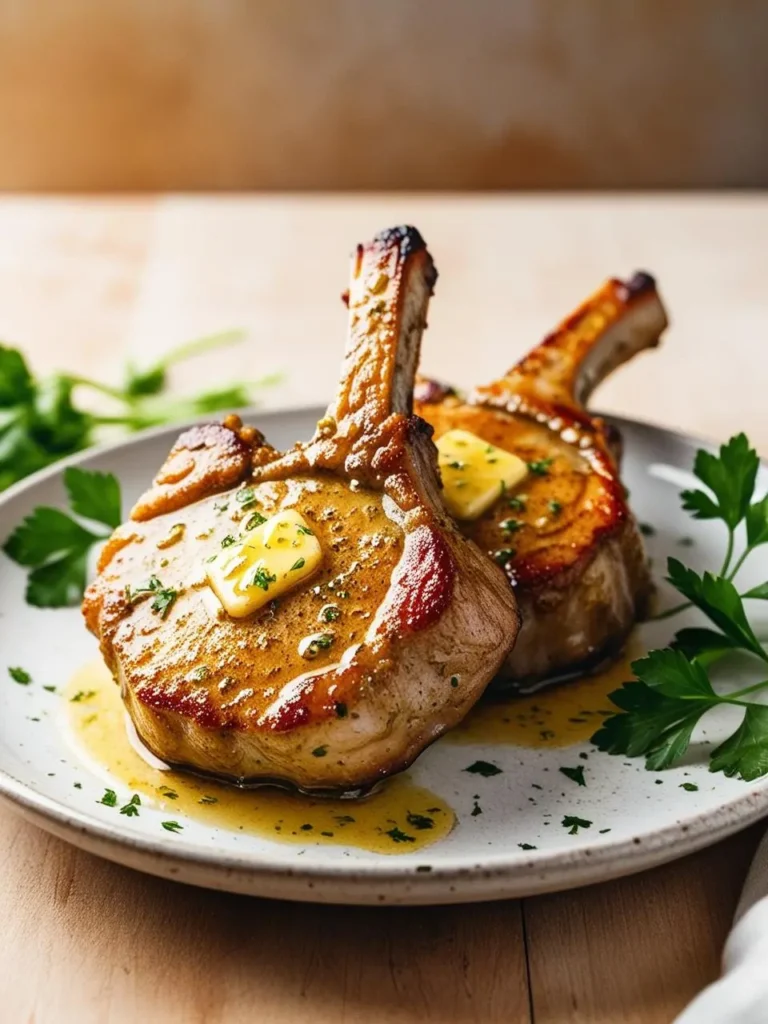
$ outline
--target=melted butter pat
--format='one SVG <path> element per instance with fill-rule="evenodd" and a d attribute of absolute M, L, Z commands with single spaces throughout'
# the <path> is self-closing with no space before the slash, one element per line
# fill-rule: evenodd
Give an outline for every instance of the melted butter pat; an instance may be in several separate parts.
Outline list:
<path fill-rule="evenodd" d="M 634 677 L 629 665 L 632 661 L 642 656 L 642 652 L 630 644 L 630 650 L 608 668 L 593 675 L 551 686 L 528 696 L 511 696 L 497 702 L 488 700 L 476 706 L 462 723 L 448 734 L 443 741 L 461 744 L 505 744 L 533 748 L 561 748 L 587 741 L 596 732 L 604 718 L 619 710 L 608 700 L 608 694 Z"/>
<path fill-rule="evenodd" d="M 102 661 L 86 665 L 74 676 L 64 695 L 71 733 L 78 752 L 103 776 L 105 785 L 117 789 L 119 799 L 126 802 L 134 792 L 140 794 L 143 808 L 158 808 L 172 820 L 193 819 L 217 829 L 246 833 L 284 843 L 353 846 L 385 855 L 413 853 L 447 836 L 455 823 L 455 815 L 450 806 L 433 793 L 412 783 L 407 776 L 398 776 L 387 782 L 378 792 L 363 800 L 337 800 L 315 799 L 271 787 L 243 790 L 162 767 L 126 729 L 126 716 L 117 687 Z"/>
<path fill-rule="evenodd" d="M 240 618 L 253 614 L 270 601 L 281 596 L 315 573 L 322 561 L 322 549 L 312 529 L 300 513 L 294 509 L 287 509 L 279 512 L 249 531 L 247 518 L 242 539 L 233 543 L 207 563 L 207 573 L 210 584 L 225 610 L 231 617 Z"/>
<path fill-rule="evenodd" d="M 502 494 L 515 487 L 526 478 L 528 471 L 526 463 L 517 456 L 485 441 L 471 432 L 461 429 L 453 429 L 443 434 L 437 442 L 439 466 L 443 483 L 445 501 L 452 514 L 458 519 L 469 520 L 478 518 L 494 504 Z"/>

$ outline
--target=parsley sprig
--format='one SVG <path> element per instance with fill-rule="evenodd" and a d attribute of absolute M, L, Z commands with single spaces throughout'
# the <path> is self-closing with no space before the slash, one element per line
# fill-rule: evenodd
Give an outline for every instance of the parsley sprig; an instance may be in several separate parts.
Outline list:
<path fill-rule="evenodd" d="M 78 603 L 85 588 L 87 559 L 92 547 L 105 539 L 121 520 L 121 503 L 119 483 L 113 475 L 70 467 L 65 470 L 63 478 L 72 514 L 48 506 L 38 506 L 27 516 L 6 541 L 3 550 L 12 560 L 29 569 L 26 592 L 27 603 L 39 607 L 61 607 Z"/>
<path fill-rule="evenodd" d="M 768 599 L 768 582 L 740 594 L 734 580 L 752 551 L 768 542 L 768 495 L 753 502 L 759 459 L 745 435 L 740 433 L 720 448 L 718 456 L 699 450 L 694 461 L 694 473 L 705 489 L 689 489 L 681 494 L 684 509 L 698 519 L 720 519 L 727 529 L 726 553 L 719 573 L 698 573 L 674 558 L 667 559 L 667 580 L 686 601 L 656 616 L 665 619 L 685 609 L 696 606 L 714 627 L 681 628 L 668 648 L 652 652 L 631 664 L 636 678 L 609 696 L 620 712 L 608 718 L 591 739 L 600 749 L 613 754 L 645 757 L 647 769 L 660 770 L 673 764 L 686 754 L 695 727 L 708 711 L 726 704 L 744 710 L 740 726 L 710 754 L 710 770 L 750 781 L 768 773 L 768 706 L 750 698 L 768 688 L 768 655 L 749 621 L 744 601 Z M 762 668 L 761 679 L 735 692 L 717 693 L 710 677 L 711 666 L 733 651 L 743 652 Z M 735 558 L 737 529 L 744 524 L 747 545 Z"/>
<path fill-rule="evenodd" d="M 130 431 L 245 406 L 252 402 L 255 389 L 274 383 L 279 378 L 272 376 L 250 383 L 234 383 L 192 396 L 169 399 L 165 393 L 171 367 L 196 355 L 229 345 L 242 339 L 242 331 L 230 331 L 204 337 L 176 348 L 148 368 L 127 367 L 121 385 L 114 386 L 70 373 L 57 373 L 49 377 L 38 377 L 33 373 L 19 349 L 0 344 L 0 490 L 61 458 L 86 448 L 95 442 L 104 427 L 118 427 Z M 95 404 L 88 401 L 88 394 L 98 396 Z"/>

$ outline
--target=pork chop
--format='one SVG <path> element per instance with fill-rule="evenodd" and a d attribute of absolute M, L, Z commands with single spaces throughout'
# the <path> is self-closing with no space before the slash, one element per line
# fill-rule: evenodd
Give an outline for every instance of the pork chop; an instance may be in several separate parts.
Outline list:
<path fill-rule="evenodd" d="M 651 276 L 638 272 L 627 282 L 611 279 L 501 379 L 474 391 L 466 400 L 436 382 L 423 380 L 417 384 L 415 410 L 434 427 L 436 440 L 457 427 L 520 457 L 528 464 L 528 475 L 514 493 L 501 493 L 485 513 L 460 527 L 503 568 L 518 601 L 524 623 L 499 677 L 523 689 L 542 680 L 578 674 L 619 653 L 634 622 L 643 613 L 649 594 L 650 580 L 642 541 L 619 476 L 619 437 L 603 419 L 590 415 L 584 408 L 594 388 L 615 368 L 641 351 L 656 346 L 668 320 Z"/>
<path fill-rule="evenodd" d="M 180 437 L 153 484 L 107 544 L 82 606 L 142 741 L 166 762 L 246 784 L 267 781 L 291 784 L 303 790 L 359 792 L 409 764 L 425 746 L 464 717 L 498 669 L 519 631 L 516 601 L 501 571 L 458 531 L 443 507 L 431 429 L 412 413 L 412 391 L 426 309 L 437 274 L 422 239 L 413 228 L 395 228 L 358 247 L 352 264 L 347 347 L 338 394 L 310 442 L 279 453 L 236 417 L 189 430 Z"/>

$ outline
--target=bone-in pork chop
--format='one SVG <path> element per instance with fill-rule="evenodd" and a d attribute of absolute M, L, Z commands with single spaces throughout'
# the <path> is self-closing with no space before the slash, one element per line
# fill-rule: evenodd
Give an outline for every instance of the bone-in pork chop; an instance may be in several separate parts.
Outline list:
<path fill-rule="evenodd" d="M 619 652 L 649 596 L 650 581 L 642 542 L 619 476 L 619 438 L 601 418 L 591 416 L 584 408 L 593 389 L 616 367 L 642 350 L 655 346 L 668 321 L 651 276 L 639 272 L 629 281 L 610 280 L 502 378 L 476 390 L 465 400 L 438 383 L 424 379 L 417 384 L 415 410 L 434 427 L 446 491 L 458 518 L 468 507 L 469 515 L 460 526 L 503 569 L 516 594 L 523 621 L 521 631 L 499 677 L 522 686 L 545 679 L 578 673 Z M 525 476 L 512 491 L 499 493 L 478 516 L 476 505 L 462 504 L 462 497 L 471 491 L 470 465 L 461 460 L 461 444 L 472 445 L 466 433 L 523 459 Z"/>
<path fill-rule="evenodd" d="M 258 432 L 231 416 L 221 425 L 198 426 L 181 435 L 151 487 L 106 546 L 83 606 L 88 627 L 95 633 L 141 739 L 166 762 L 242 782 L 277 781 L 312 790 L 358 791 L 407 766 L 425 746 L 464 717 L 503 661 L 519 630 L 515 599 L 501 570 L 457 530 L 443 506 L 431 429 L 412 413 L 412 390 L 429 297 L 436 278 L 432 260 L 416 230 L 399 227 L 381 234 L 354 254 L 349 301 L 349 333 L 339 392 L 311 441 L 282 453 L 268 446 Z"/>

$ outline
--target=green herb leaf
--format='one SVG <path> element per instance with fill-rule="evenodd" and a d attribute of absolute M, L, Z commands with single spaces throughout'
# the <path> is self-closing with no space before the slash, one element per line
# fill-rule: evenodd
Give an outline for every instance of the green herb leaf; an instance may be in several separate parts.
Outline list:
<path fill-rule="evenodd" d="M 301 557 L 296 560 L 292 566 L 290 571 L 297 571 L 305 566 L 305 558 Z"/>
<path fill-rule="evenodd" d="M 586 782 L 584 776 L 584 767 L 580 765 L 574 768 L 568 767 L 560 767 L 558 771 L 581 787 L 586 787 Z"/>
<path fill-rule="evenodd" d="M 763 660 L 768 661 L 768 657 L 748 623 L 741 598 L 732 582 L 725 578 L 706 573 L 701 577 L 693 570 L 685 567 L 677 559 L 668 558 L 668 580 L 684 596 L 695 605 L 738 646 L 755 654 Z"/>
<path fill-rule="evenodd" d="M 415 838 L 405 833 L 396 826 L 384 832 L 385 835 L 388 835 L 395 843 L 415 842 Z"/>
<path fill-rule="evenodd" d="M 11 678 L 17 683 L 21 685 L 28 685 L 33 681 L 31 676 L 25 669 L 18 667 L 9 667 L 8 672 Z"/>
<path fill-rule="evenodd" d="M 721 771 L 728 777 L 736 775 L 746 781 L 752 781 L 768 773 L 768 706 L 753 704 L 747 708 L 742 723 L 734 733 L 712 752 L 710 763 L 710 771 L 715 772 Z"/>
<path fill-rule="evenodd" d="M 672 643 L 672 649 L 680 651 L 689 661 L 698 660 L 702 665 L 707 666 L 713 663 L 726 654 L 739 647 L 732 639 L 719 632 L 706 628 L 692 628 L 679 630 Z"/>
<path fill-rule="evenodd" d="M 574 815 L 565 815 L 562 820 L 562 826 L 569 830 L 569 834 L 574 835 L 578 833 L 579 828 L 591 828 L 592 822 Z"/>
<path fill-rule="evenodd" d="M 759 546 L 768 542 L 768 494 L 763 499 L 749 506 L 746 516 L 746 527 L 748 546 L 752 548 Z"/>
<path fill-rule="evenodd" d="M 277 578 L 275 574 L 270 574 L 263 566 L 259 566 L 255 571 L 252 577 L 250 585 L 261 589 L 267 592 L 272 583 L 276 582 Z"/>
<path fill-rule="evenodd" d="M 121 496 L 119 482 L 113 474 L 94 471 L 88 471 L 75 467 L 68 467 L 64 473 L 64 482 L 68 493 L 70 506 L 74 513 L 88 519 L 96 521 L 113 528 L 119 526 L 122 518 L 121 511 Z"/>
<path fill-rule="evenodd" d="M 107 788 L 104 793 L 101 799 L 97 802 L 109 807 L 113 807 L 117 806 L 117 796 L 114 790 Z"/>
<path fill-rule="evenodd" d="M 435 823 L 433 818 L 422 814 L 412 812 L 408 811 L 406 819 L 408 824 L 417 830 L 430 830 L 434 828 Z"/>
<path fill-rule="evenodd" d="M 464 769 L 464 771 L 473 774 L 478 774 L 484 777 L 491 777 L 502 773 L 502 769 L 492 763 L 482 760 L 478 760 Z"/>
<path fill-rule="evenodd" d="M 161 822 L 161 826 L 167 831 L 177 833 L 183 830 L 183 826 L 178 822 L 174 820 L 169 821 L 165 821 Z"/>
<path fill-rule="evenodd" d="M 746 435 L 742 433 L 733 437 L 721 447 L 717 456 L 701 449 L 697 452 L 694 465 L 694 473 L 711 491 L 716 501 L 700 490 L 690 490 L 682 492 L 683 508 L 692 513 L 694 517 L 702 519 L 721 518 L 733 530 L 746 515 L 753 494 L 759 462 L 756 452 L 750 445 Z"/>
<path fill-rule="evenodd" d="M 546 458 L 544 459 L 531 461 L 527 463 L 527 467 L 532 474 L 540 476 L 544 476 L 548 475 L 549 469 L 554 461 L 554 458 Z"/>
<path fill-rule="evenodd" d="M 139 816 L 139 807 L 141 804 L 141 800 L 139 794 L 133 794 L 128 803 L 122 806 L 119 813 L 122 815 L 131 816 Z"/>
<path fill-rule="evenodd" d="M 678 786 L 688 792 L 696 792 L 699 788 L 696 784 L 688 782 L 683 782 Z"/>

